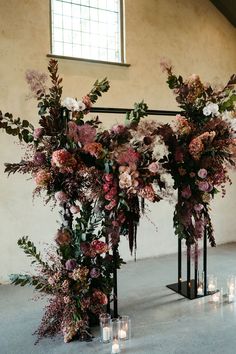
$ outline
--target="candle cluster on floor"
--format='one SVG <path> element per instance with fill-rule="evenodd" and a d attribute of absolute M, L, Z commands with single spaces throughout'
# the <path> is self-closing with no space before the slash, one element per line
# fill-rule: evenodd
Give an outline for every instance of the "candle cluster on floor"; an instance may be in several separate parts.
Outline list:
<path fill-rule="evenodd" d="M 130 316 L 122 316 L 116 319 L 112 319 L 110 314 L 105 313 L 100 315 L 100 339 L 102 343 L 111 343 L 111 354 L 116 354 L 121 352 L 121 342 L 130 339 L 131 333 L 131 321 L 129 317 Z"/>

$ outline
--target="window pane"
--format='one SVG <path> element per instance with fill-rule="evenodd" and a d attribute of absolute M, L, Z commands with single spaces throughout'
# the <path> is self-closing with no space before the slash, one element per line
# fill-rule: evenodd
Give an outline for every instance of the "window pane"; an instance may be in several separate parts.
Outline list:
<path fill-rule="evenodd" d="M 100 60 L 106 60 L 119 62 L 121 57 L 120 28 L 120 0 L 51 0 L 52 8 L 52 53 L 56 54 Z"/>

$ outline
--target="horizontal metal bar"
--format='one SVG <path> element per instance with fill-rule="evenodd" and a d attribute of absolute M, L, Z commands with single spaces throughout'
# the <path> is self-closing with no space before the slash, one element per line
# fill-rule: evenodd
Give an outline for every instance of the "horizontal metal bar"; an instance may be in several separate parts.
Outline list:
<path fill-rule="evenodd" d="M 105 113 L 120 114 L 124 114 L 131 111 L 133 110 L 129 108 L 118 108 L 100 107 L 92 107 L 90 111 L 96 113 Z M 160 110 L 147 110 L 147 114 L 150 115 L 170 116 L 174 116 L 181 113 L 180 111 L 176 111 Z"/>

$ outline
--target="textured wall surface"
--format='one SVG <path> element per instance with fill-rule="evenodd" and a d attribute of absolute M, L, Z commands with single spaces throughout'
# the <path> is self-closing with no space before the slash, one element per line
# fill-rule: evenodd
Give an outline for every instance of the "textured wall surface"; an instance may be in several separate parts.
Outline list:
<path fill-rule="evenodd" d="M 159 65 L 161 57 L 171 58 L 177 72 L 187 76 L 193 73 L 198 73 L 204 81 L 225 82 L 231 73 L 236 72 L 236 30 L 218 11 L 209 0 L 125 0 L 126 56 L 127 62 L 131 64 L 130 68 L 111 65 L 97 64 L 67 60 L 60 60 L 60 71 L 64 79 L 64 96 L 73 96 L 80 97 L 88 92 L 95 79 L 107 76 L 111 82 L 111 90 L 99 101 L 98 106 L 129 107 L 136 101 L 143 99 L 154 109 L 176 109 L 175 101 L 165 82 L 166 78 L 161 72 Z M 15 115 L 30 120 L 36 125 L 37 119 L 36 103 L 32 100 L 27 100 L 28 89 L 24 79 L 25 70 L 32 68 L 45 72 L 48 60 L 46 56 L 50 51 L 49 0 L 1 0 L 0 5 L 1 20 L 0 25 L 0 108 L 3 112 L 10 111 Z M 31 239 L 43 247 L 44 242 L 51 242 L 57 227 L 57 211 L 51 211 L 50 206 L 44 206 L 42 200 L 35 200 L 33 204 L 31 194 L 34 184 L 27 176 L 17 175 L 8 178 L 3 173 L 3 162 L 18 162 L 23 155 L 23 151 L 13 139 L 0 132 L 0 280 L 6 281 L 8 274 L 21 271 L 29 270 L 29 262 L 16 245 L 17 239 L 23 235 L 30 235 Z M 158 205 L 150 207 L 151 211 L 148 217 L 158 226 L 158 233 L 145 216 L 140 224 L 137 254 L 139 258 L 176 252 L 176 243 L 172 226 L 173 205 L 163 202 Z M 236 222 L 234 212 L 236 205 L 236 183 L 227 188 L 228 194 L 223 200 L 219 197 L 214 201 L 212 214 L 218 243 L 236 241 Z M 125 259 L 130 259 L 126 240 L 121 244 L 121 252 Z M 121 118 L 103 115 L 102 119 L 107 126 Z"/>

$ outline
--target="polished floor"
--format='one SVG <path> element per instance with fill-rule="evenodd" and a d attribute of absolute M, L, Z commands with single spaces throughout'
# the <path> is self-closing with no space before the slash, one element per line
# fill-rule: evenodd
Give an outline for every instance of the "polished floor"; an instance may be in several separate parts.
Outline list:
<path fill-rule="evenodd" d="M 176 255 L 162 257 L 130 262 L 119 271 L 119 314 L 130 315 L 132 320 L 132 338 L 123 348 L 121 353 L 147 354 L 236 354 L 236 304 L 225 303 L 218 305 L 212 304 L 210 297 L 193 300 L 186 299 L 168 289 L 165 285 L 175 281 L 177 264 L 176 263 Z M 74 354 L 111 354 L 111 348 L 109 344 L 103 345 L 99 342 L 98 329 L 94 330 L 95 339 L 89 343 L 73 342 L 65 345 L 61 337 L 52 340 L 48 339 L 42 340 L 38 345 L 34 345 L 35 338 L 31 333 L 36 329 L 41 317 L 44 303 L 41 299 L 37 302 L 31 300 L 33 293 L 30 288 L 15 287 L 8 285 L 0 285 L 0 354 L 59 354 L 63 353 Z M 218 276 L 218 287 L 226 287 L 226 279 L 229 274 L 236 274 L 236 243 L 220 246 L 209 250 L 209 272 Z"/>

